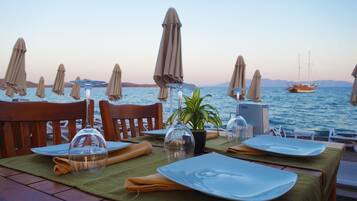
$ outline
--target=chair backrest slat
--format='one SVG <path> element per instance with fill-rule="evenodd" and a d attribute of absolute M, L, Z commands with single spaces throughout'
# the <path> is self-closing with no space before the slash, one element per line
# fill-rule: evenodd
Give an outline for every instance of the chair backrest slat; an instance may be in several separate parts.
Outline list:
<path fill-rule="evenodd" d="M 30 102 L 6 102 L 0 101 L 0 128 L 0 147 L 1 153 L 0 158 L 21 155 L 31 153 L 30 151 L 31 147 L 39 147 L 47 145 L 47 135 L 52 129 L 53 139 L 53 144 L 59 144 L 63 142 L 62 138 L 65 139 L 64 132 L 66 129 L 62 131 L 61 121 L 68 121 L 68 138 L 72 139 L 76 132 L 76 120 L 81 120 L 85 125 L 86 113 L 86 102 L 84 101 L 69 103 Z M 94 102 L 92 99 L 89 106 L 90 123 L 93 124 Z M 51 122 L 52 126 L 47 127 L 47 122 Z"/>
<path fill-rule="evenodd" d="M 143 135 L 144 128 L 143 119 L 141 118 L 138 119 L 138 124 L 139 134 L 140 136 Z"/>
<path fill-rule="evenodd" d="M 141 135 L 144 130 L 144 123 L 143 119 L 147 119 L 147 127 L 150 131 L 154 128 L 152 118 L 156 119 L 155 120 L 155 129 L 159 129 L 163 128 L 162 108 L 162 104 L 158 103 L 151 105 L 115 105 L 111 104 L 107 101 L 100 101 L 99 103 L 104 131 L 104 135 L 107 140 L 115 140 L 114 134 L 116 125 L 113 124 L 113 119 L 120 119 L 120 122 L 122 130 L 123 138 L 128 138 L 129 136 L 128 131 L 130 131 L 130 136 L 134 137 L 138 135 Z M 130 121 L 129 122 L 129 130 L 126 124 L 126 120 Z M 137 125 L 134 123 L 137 122 Z"/>
<path fill-rule="evenodd" d="M 31 150 L 31 143 L 30 128 L 30 124 L 27 122 L 21 122 L 20 125 L 20 146 L 23 152 L 23 154 L 30 153 L 31 153 L 30 148 Z"/>
<path fill-rule="evenodd" d="M 120 134 L 120 130 L 118 122 L 118 119 L 113 119 L 114 133 L 115 134 L 114 139 L 116 141 L 120 141 L 121 139 Z"/>
<path fill-rule="evenodd" d="M 32 146 L 35 147 L 39 147 L 46 146 L 46 139 L 47 129 L 46 122 L 44 121 L 41 121 L 33 123 L 33 127 L 32 128 L 33 134 L 31 138 Z"/>
<path fill-rule="evenodd" d="M 126 123 L 126 120 L 124 119 L 120 119 L 122 130 L 123 134 L 123 138 L 126 139 L 128 138 L 128 131 Z"/>
<path fill-rule="evenodd" d="M 2 152 L 4 156 L 14 156 L 15 154 L 15 148 L 13 132 L 12 126 L 10 123 L 6 122 L 3 125 L 3 131 L 1 134 L 2 139 L 3 143 Z"/>
<path fill-rule="evenodd" d="M 148 130 L 153 130 L 153 126 L 152 119 L 150 116 L 148 119 L 147 117 Z"/>
<path fill-rule="evenodd" d="M 136 131 L 135 126 L 134 119 L 130 118 L 129 121 L 130 127 L 130 131 L 131 137 L 136 137 Z"/>
<path fill-rule="evenodd" d="M 72 140 L 75 135 L 77 131 L 76 122 L 76 120 L 69 120 L 68 123 L 68 139 L 71 140 Z"/>
<path fill-rule="evenodd" d="M 56 144 L 61 144 L 62 139 L 61 138 L 61 126 L 60 121 L 52 121 L 53 133 L 53 144 L 58 145 Z"/>

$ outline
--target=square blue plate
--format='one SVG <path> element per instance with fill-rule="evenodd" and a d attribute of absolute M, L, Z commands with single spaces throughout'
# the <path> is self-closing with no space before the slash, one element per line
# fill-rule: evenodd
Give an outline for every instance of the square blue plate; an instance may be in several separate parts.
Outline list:
<path fill-rule="evenodd" d="M 157 170 L 160 174 L 175 182 L 200 192 L 214 196 L 232 200 L 270 200 L 278 197 L 289 191 L 295 184 L 297 180 L 297 174 L 242 160 L 229 157 L 215 153 L 211 153 L 176 162 L 159 168 Z"/>
<path fill-rule="evenodd" d="M 156 130 L 152 130 L 144 131 L 142 132 L 146 135 L 148 135 L 156 137 L 162 137 L 164 138 L 168 129 L 160 129 Z"/>
<path fill-rule="evenodd" d="M 324 151 L 326 146 L 324 144 L 313 141 L 297 139 L 289 138 L 284 138 L 277 136 L 266 135 L 262 135 L 244 141 L 243 144 L 249 147 L 263 151 L 269 152 L 271 153 L 284 155 L 298 157 L 311 157 L 320 155 Z"/>
<path fill-rule="evenodd" d="M 69 147 L 69 143 L 65 143 L 67 144 L 62 144 L 49 146 L 43 147 L 32 148 L 31 150 L 32 152 L 40 155 L 51 156 L 63 157 L 68 156 Z M 108 152 L 119 150 L 125 148 L 131 144 L 132 143 L 119 142 L 107 141 L 107 146 Z"/>

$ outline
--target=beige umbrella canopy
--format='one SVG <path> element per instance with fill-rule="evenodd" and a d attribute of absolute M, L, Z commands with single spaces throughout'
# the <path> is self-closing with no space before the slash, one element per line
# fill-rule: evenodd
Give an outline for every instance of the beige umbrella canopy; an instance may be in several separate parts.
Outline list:
<path fill-rule="evenodd" d="M 36 92 L 36 96 L 40 98 L 44 98 L 45 96 L 45 91 L 44 80 L 43 76 L 41 76 L 38 84 Z"/>
<path fill-rule="evenodd" d="M 356 65 L 353 72 L 352 71 L 352 75 L 355 79 L 354 78 L 354 83 L 352 89 L 351 99 L 351 103 L 353 106 L 357 106 L 357 65 Z"/>
<path fill-rule="evenodd" d="M 63 64 L 60 64 L 58 69 L 57 72 L 53 87 L 52 91 L 58 95 L 64 95 L 64 83 L 65 73 L 65 69 Z"/>
<path fill-rule="evenodd" d="M 168 97 L 168 88 L 164 87 L 160 88 L 160 93 L 159 91 L 158 99 L 161 101 L 166 101 Z"/>
<path fill-rule="evenodd" d="M 236 93 L 235 89 L 240 89 L 240 94 L 239 98 L 240 100 L 244 100 L 245 96 L 246 81 L 245 78 L 245 71 L 246 65 L 244 61 L 243 56 L 239 55 L 236 62 L 233 74 L 232 75 L 229 86 L 227 91 L 227 95 L 231 97 L 236 99 L 237 97 L 236 98 L 237 93 Z"/>
<path fill-rule="evenodd" d="M 177 13 L 174 8 L 169 8 L 166 14 L 163 24 L 162 23 L 163 31 L 160 46 L 153 78 L 154 80 L 160 88 L 166 87 L 166 84 L 171 83 L 182 83 L 183 81 L 182 57 L 181 52 L 181 32 L 180 30 L 182 26 Z M 160 89 L 161 92 L 165 92 L 165 89 Z M 160 98 L 164 96 L 159 95 Z"/>
<path fill-rule="evenodd" d="M 253 77 L 251 84 L 249 89 L 248 98 L 256 102 L 260 101 L 261 99 L 261 75 L 259 70 L 256 70 Z"/>
<path fill-rule="evenodd" d="M 26 80 L 25 63 L 25 59 L 26 47 L 25 42 L 23 38 L 19 38 L 14 45 L 12 53 L 7 70 L 5 75 L 5 79 L 4 79 L 7 87 L 6 94 L 7 95 L 11 97 L 16 93 L 18 93 L 22 96 L 26 95 Z"/>
<path fill-rule="evenodd" d="M 79 80 L 80 82 L 80 77 L 77 76 L 77 77 L 74 84 L 72 86 L 71 93 L 70 91 L 70 96 L 76 100 L 79 100 L 80 98 L 80 85 Z"/>
<path fill-rule="evenodd" d="M 121 74 L 121 70 L 119 65 L 117 64 L 115 64 L 111 77 L 106 90 L 106 95 L 108 96 L 109 100 L 115 101 L 120 99 L 122 96 L 122 91 Z"/>

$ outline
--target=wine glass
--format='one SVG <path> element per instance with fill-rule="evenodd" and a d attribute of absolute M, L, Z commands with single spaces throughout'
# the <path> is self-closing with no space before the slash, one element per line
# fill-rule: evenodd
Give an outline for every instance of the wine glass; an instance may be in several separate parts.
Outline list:
<path fill-rule="evenodd" d="M 193 135 L 190 129 L 181 122 L 181 110 L 182 94 L 181 87 L 178 93 L 179 97 L 178 116 L 176 119 L 176 123 L 170 127 L 166 133 L 164 143 L 164 150 L 167 156 L 168 161 L 171 162 L 188 158 L 193 156 L 194 153 L 195 143 Z"/>
<path fill-rule="evenodd" d="M 90 96 L 91 86 L 90 82 L 85 84 L 86 100 L 86 128 L 82 129 L 75 135 L 70 144 L 69 149 L 69 159 L 72 169 L 72 173 L 77 174 L 82 172 L 99 173 L 105 168 L 108 156 L 106 141 L 100 132 L 92 127 L 89 120 L 89 111 Z M 98 174 L 92 174 L 95 175 L 100 175 Z"/>
<path fill-rule="evenodd" d="M 228 134 L 227 135 L 228 141 L 232 141 L 237 143 L 240 142 L 241 142 L 248 138 L 247 131 L 248 133 L 248 125 L 245 119 L 240 115 L 239 114 L 239 98 L 240 92 L 238 88 L 236 96 L 237 98 L 237 107 L 236 111 L 235 116 L 231 117 L 232 118 L 228 121 L 226 129 Z"/>

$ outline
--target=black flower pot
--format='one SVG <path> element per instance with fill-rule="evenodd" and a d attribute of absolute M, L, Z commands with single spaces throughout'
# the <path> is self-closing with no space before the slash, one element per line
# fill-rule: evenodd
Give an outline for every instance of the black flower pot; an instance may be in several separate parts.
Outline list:
<path fill-rule="evenodd" d="M 203 154 L 204 152 L 206 140 L 206 132 L 205 130 L 203 131 L 192 131 L 194 138 L 195 142 L 195 146 L 194 153 L 196 155 Z"/>

